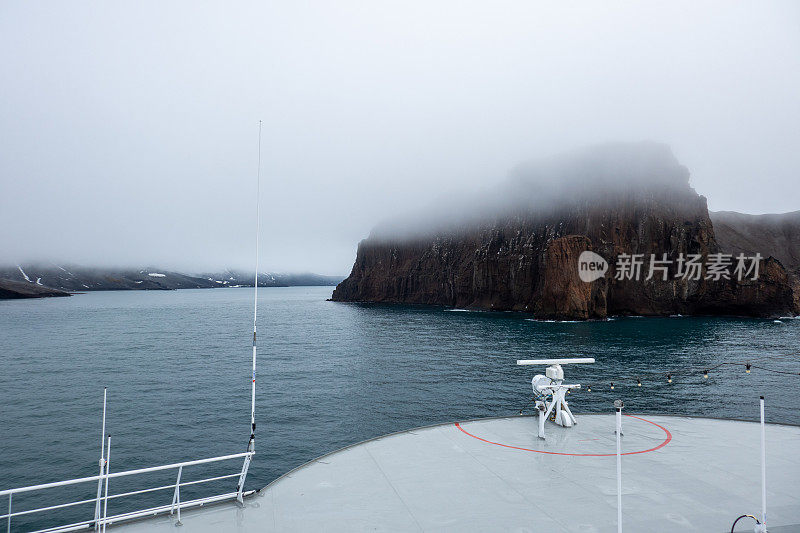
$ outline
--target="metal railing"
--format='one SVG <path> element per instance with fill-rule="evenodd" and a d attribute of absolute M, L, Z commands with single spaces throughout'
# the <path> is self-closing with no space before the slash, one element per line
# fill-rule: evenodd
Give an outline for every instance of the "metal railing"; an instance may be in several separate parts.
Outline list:
<path fill-rule="evenodd" d="M 184 468 L 198 465 L 243 458 L 247 464 L 255 452 L 247 452 L 145 468 L 111 473 L 109 469 L 110 457 L 110 437 L 104 464 L 100 464 L 102 474 L 93 476 L 10 489 L 0 491 L 0 497 L 8 496 L 8 512 L 0 516 L 0 520 L 6 519 L 7 525 L 7 533 L 11 531 L 12 518 L 86 504 L 95 503 L 94 518 L 87 520 L 38 530 L 34 533 L 48 533 L 74 531 L 85 529 L 105 530 L 107 524 L 166 513 L 177 514 L 178 523 L 180 523 L 182 509 L 199 506 L 252 494 L 254 491 L 243 492 L 243 472 L 241 468 L 235 473 L 186 482 L 181 480 Z M 45 490 L 50 488 L 82 484 L 92 482 L 98 483 L 97 497 L 60 504 L 13 512 L 13 496 L 17 494 Z M 108 495 L 109 480 L 141 474 L 177 469 L 177 476 L 174 484 L 165 485 L 115 494 Z M 109 500 L 174 488 L 171 504 L 108 516 L 108 504 Z M 206 483 L 236 477 L 240 478 L 236 491 L 187 501 L 181 501 L 181 487 Z M 100 488 L 103 484 L 102 496 Z"/>

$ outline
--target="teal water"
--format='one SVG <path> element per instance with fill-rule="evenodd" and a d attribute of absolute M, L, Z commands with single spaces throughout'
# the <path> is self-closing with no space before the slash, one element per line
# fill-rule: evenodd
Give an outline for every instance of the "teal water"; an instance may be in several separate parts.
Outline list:
<path fill-rule="evenodd" d="M 630 318 L 584 323 L 537 322 L 517 313 L 457 312 L 437 308 L 329 303 L 330 287 L 269 288 L 260 291 L 257 421 L 257 456 L 251 468 L 246 488 L 260 488 L 290 469 L 324 453 L 367 438 L 427 424 L 478 417 L 515 414 L 528 400 L 533 369 L 515 366 L 516 358 L 594 356 L 598 364 L 568 367 L 569 380 L 593 387 L 568 397 L 576 412 L 610 411 L 613 398 L 623 398 L 629 411 L 757 419 L 759 394 L 767 395 L 768 421 L 800 423 L 800 377 L 755 369 L 747 375 L 742 365 L 723 365 L 704 380 L 701 369 L 725 362 L 749 362 L 775 370 L 800 373 L 800 321 L 708 318 Z M 102 387 L 109 386 L 108 432 L 112 434 L 112 472 L 245 451 L 249 432 L 252 289 L 213 289 L 160 292 L 95 292 L 61 299 L 0 301 L 0 489 L 97 474 Z M 59 492 L 58 488 L 35 502 L 22 496 L 14 500 L 15 509 L 93 496 L 97 486 L 84 485 Z M 109 513 L 171 502 L 171 491 L 143 495 L 135 501 L 110 500 Z M 226 465 L 184 472 L 184 481 L 231 473 L 242 467 L 238 461 Z M 206 488 L 188 487 L 183 498 L 235 489 L 235 478 Z M 66 510 L 52 519 L 77 520 L 92 518 L 93 505 Z M 174 482 L 172 473 L 138 478 L 136 489 Z M 22 531 L 51 523 L 37 518 L 19 518 L 12 529 Z M 110 494 L 132 489 L 125 479 L 112 482 Z M 666 373 L 673 373 L 673 384 L 667 384 Z"/>

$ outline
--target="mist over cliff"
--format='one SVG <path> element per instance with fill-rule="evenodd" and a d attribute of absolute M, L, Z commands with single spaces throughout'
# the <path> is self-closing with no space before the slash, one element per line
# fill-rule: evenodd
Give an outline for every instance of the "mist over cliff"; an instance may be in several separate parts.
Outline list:
<path fill-rule="evenodd" d="M 695 278 L 682 276 L 676 259 L 694 254 L 705 261 L 720 251 L 705 200 L 689 186 L 689 170 L 679 163 L 667 145 L 647 142 L 606 144 L 519 165 L 501 187 L 456 199 L 444 199 L 427 211 L 379 225 L 360 245 L 351 275 L 337 287 L 333 300 L 350 301 L 417 303 L 530 312 L 541 318 L 603 318 L 610 315 L 722 314 L 764 316 L 794 312 L 793 293 L 787 271 L 776 259 L 763 256 L 758 279 L 737 279 L 736 275 L 708 280 L 705 268 Z M 661 277 L 633 279 L 618 275 L 615 259 L 624 254 L 671 259 Z M 578 256 L 591 250 L 609 262 L 608 269 L 601 278 L 586 283 L 578 276 Z"/>
<path fill-rule="evenodd" d="M 655 142 L 625 143 L 618 142 L 587 147 L 547 158 L 528 161 L 520 164 L 509 172 L 509 177 L 501 185 L 471 193 L 456 193 L 430 201 L 428 206 L 413 213 L 379 223 L 370 234 L 370 240 L 380 241 L 413 239 L 447 233 L 460 233 L 471 231 L 483 225 L 496 223 L 513 218 L 540 219 L 562 216 L 573 210 L 590 206 L 611 208 L 621 202 L 636 198 L 661 198 L 668 201 L 686 197 L 694 200 L 698 197 L 689 186 L 689 170 L 679 163 L 667 145 Z"/>

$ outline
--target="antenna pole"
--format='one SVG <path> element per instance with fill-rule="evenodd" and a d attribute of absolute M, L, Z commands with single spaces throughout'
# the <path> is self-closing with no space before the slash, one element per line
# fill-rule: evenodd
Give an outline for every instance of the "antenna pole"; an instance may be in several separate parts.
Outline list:
<path fill-rule="evenodd" d="M 766 461 L 765 438 L 765 403 L 764 396 L 760 396 L 760 419 L 761 453 L 761 484 L 762 506 L 762 522 L 761 529 L 766 532 L 767 517 L 766 502 Z"/>
<path fill-rule="evenodd" d="M 260 223 L 260 181 L 262 121 L 259 119 L 258 152 L 257 179 L 256 212 L 256 241 L 255 245 L 256 251 L 255 262 L 254 285 L 254 304 L 253 337 L 252 370 L 251 395 L 251 433 L 249 451 L 254 451 L 255 429 L 255 389 L 257 346 L 256 336 L 257 322 L 258 298 L 258 279 L 259 257 Z"/>
<path fill-rule="evenodd" d="M 106 464 L 105 453 L 105 439 L 106 415 L 107 387 L 104 386 L 102 420 L 101 443 L 101 456 L 99 460 L 99 470 L 100 468 L 97 491 L 97 499 L 95 511 L 95 530 L 99 530 L 100 526 L 99 520 L 101 508 L 101 501 L 103 480 L 102 478 Z"/>
<path fill-rule="evenodd" d="M 107 454 L 105 472 L 105 478 L 103 512 L 102 532 L 105 533 L 107 524 L 107 517 L 108 495 L 108 479 L 110 458 L 111 440 L 111 435 L 109 434 L 107 438 Z"/>
<path fill-rule="evenodd" d="M 255 431 L 256 427 L 255 418 L 255 395 L 257 351 L 257 326 L 258 292 L 259 249 L 260 231 L 260 182 L 261 160 L 261 148 L 262 126 L 263 122 L 259 119 L 258 148 L 257 181 L 256 208 L 256 228 L 254 286 L 253 342 L 252 349 L 251 403 L 251 432 L 247 450 L 252 454 L 245 457 L 243 467 L 237 488 L 237 499 L 239 503 L 243 503 L 243 494 L 244 484 L 253 453 L 255 453 Z"/>
<path fill-rule="evenodd" d="M 618 533 L 622 533 L 622 497 L 621 493 L 622 487 L 621 456 L 621 411 L 624 405 L 621 400 L 616 400 L 614 403 L 616 418 L 616 466 L 617 488 L 617 526 Z"/>

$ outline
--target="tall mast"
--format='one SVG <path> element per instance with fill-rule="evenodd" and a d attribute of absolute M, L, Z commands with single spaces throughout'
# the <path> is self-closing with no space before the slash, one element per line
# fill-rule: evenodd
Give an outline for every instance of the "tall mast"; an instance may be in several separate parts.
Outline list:
<path fill-rule="evenodd" d="M 252 369 L 251 396 L 251 435 L 248 447 L 248 451 L 254 451 L 255 439 L 255 393 L 256 371 L 257 347 L 257 339 L 256 335 L 257 327 L 258 293 L 259 244 L 260 236 L 260 181 L 262 122 L 263 121 L 259 120 L 258 149 L 257 180 L 256 211 L 256 240 L 255 247 L 256 251 L 255 258 L 254 289 L 254 303 L 253 336 Z"/>
<path fill-rule="evenodd" d="M 261 152 L 262 123 L 259 119 L 258 150 L 257 181 L 256 208 L 256 246 L 254 280 L 254 303 L 253 326 L 252 365 L 251 388 L 251 432 L 248 444 L 247 451 L 251 453 L 245 457 L 237 488 L 237 500 L 243 504 L 243 497 L 244 485 L 252 456 L 255 451 L 255 431 L 256 427 L 255 418 L 255 394 L 257 350 L 257 321 L 258 299 L 258 279 L 259 257 L 260 223 L 260 186 Z"/>

